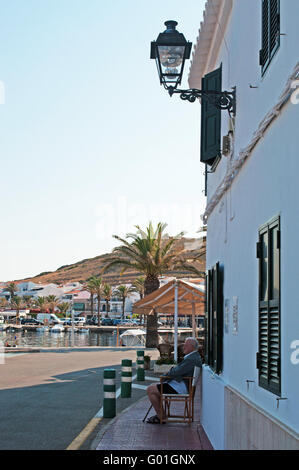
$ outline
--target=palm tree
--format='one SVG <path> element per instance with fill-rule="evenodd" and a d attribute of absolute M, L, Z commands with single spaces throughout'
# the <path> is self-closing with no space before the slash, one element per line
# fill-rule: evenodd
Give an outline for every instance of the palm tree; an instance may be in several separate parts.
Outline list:
<path fill-rule="evenodd" d="M 104 283 L 103 286 L 102 290 L 102 294 L 106 302 L 106 316 L 108 319 L 109 303 L 109 302 L 112 296 L 112 288 L 108 283 Z"/>
<path fill-rule="evenodd" d="M 98 322 L 98 326 L 102 325 L 101 324 L 100 304 L 101 297 L 102 293 L 103 285 L 102 277 L 97 277 L 95 276 L 91 278 L 89 282 L 90 282 L 94 289 L 94 293 L 96 294 L 97 300 L 97 308 Z"/>
<path fill-rule="evenodd" d="M 113 292 L 113 294 L 115 294 L 122 299 L 122 319 L 126 318 L 125 317 L 125 301 L 129 294 L 133 292 L 135 292 L 135 288 L 130 286 L 123 285 L 119 285 Z"/>
<path fill-rule="evenodd" d="M 0 298 L 0 307 L 4 307 L 3 308 L 7 305 L 7 299 L 3 297 L 4 298 Z"/>
<path fill-rule="evenodd" d="M 57 306 L 60 311 L 60 314 L 64 317 L 66 316 L 67 312 L 69 309 L 70 308 L 70 304 L 67 302 L 61 302 L 63 303 L 59 303 Z"/>
<path fill-rule="evenodd" d="M 18 325 L 19 321 L 19 315 L 20 309 L 24 306 L 22 297 L 14 296 L 11 301 L 12 308 L 13 307 L 16 311 L 16 322 Z"/>
<path fill-rule="evenodd" d="M 95 287 L 92 281 L 92 277 L 88 282 L 88 283 L 84 285 L 84 289 L 88 292 L 90 293 L 90 296 L 91 312 L 92 317 L 94 313 L 94 301 Z"/>
<path fill-rule="evenodd" d="M 133 234 L 127 234 L 125 240 L 116 235 L 112 236 L 117 240 L 121 241 L 122 245 L 113 249 L 112 253 L 103 269 L 106 270 L 113 266 L 122 266 L 121 274 L 130 268 L 144 274 L 145 278 L 144 285 L 144 294 L 147 295 L 159 288 L 159 276 L 166 272 L 174 267 L 184 249 L 183 245 L 179 248 L 175 240 L 183 238 L 184 231 L 174 237 L 170 237 L 164 233 L 167 224 L 159 222 L 155 230 L 151 222 L 144 232 L 137 224 L 137 233 Z M 157 347 L 158 343 L 157 318 L 157 314 L 148 315 L 147 322 L 146 347 Z M 131 243 L 128 239 L 132 239 Z"/>
<path fill-rule="evenodd" d="M 44 309 L 45 311 L 46 302 L 46 298 L 42 296 L 43 297 L 37 297 L 37 299 L 35 299 L 36 304 L 40 309 L 40 310 L 42 313 Z"/>
<path fill-rule="evenodd" d="M 14 297 L 17 290 L 17 285 L 13 282 L 9 283 L 5 288 L 5 292 L 6 291 L 10 293 L 10 299 L 14 299 L 12 298 Z"/>
<path fill-rule="evenodd" d="M 132 285 L 136 292 L 140 295 L 140 299 L 142 299 L 144 296 L 145 286 L 144 288 L 145 278 L 146 277 L 140 276 L 134 280 L 132 284 Z"/>
<path fill-rule="evenodd" d="M 144 286 L 145 278 L 144 276 L 140 276 L 134 280 L 132 284 L 133 287 L 136 293 L 137 292 L 139 295 L 141 300 L 144 296 L 145 287 Z M 145 324 L 145 315 L 140 315 L 142 324 Z"/>
<path fill-rule="evenodd" d="M 52 313 L 54 313 L 55 308 L 59 303 L 59 299 L 54 295 L 50 295 L 46 297 L 46 301 L 48 305 L 51 312 Z"/>
<path fill-rule="evenodd" d="M 206 252 L 206 239 L 205 236 L 202 240 L 202 243 L 196 254 L 192 257 L 187 259 L 182 257 L 177 260 L 176 267 L 182 269 L 190 273 L 194 274 L 200 278 L 205 279 L 205 266 L 206 260 L 205 262 Z M 204 226 L 198 233 L 202 233 L 206 231 Z"/>
<path fill-rule="evenodd" d="M 24 294 L 23 299 L 27 308 L 30 308 L 32 305 L 32 297 L 29 295 L 25 295 Z"/>

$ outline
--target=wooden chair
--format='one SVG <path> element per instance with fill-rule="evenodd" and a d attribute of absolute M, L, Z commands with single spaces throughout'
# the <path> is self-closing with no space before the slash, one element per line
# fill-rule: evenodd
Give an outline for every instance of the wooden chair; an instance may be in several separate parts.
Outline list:
<path fill-rule="evenodd" d="M 188 393 L 184 394 L 169 394 L 163 393 L 163 380 L 166 377 L 160 377 L 161 389 L 160 412 L 160 416 L 165 416 L 165 418 L 161 419 L 161 425 L 163 421 L 164 422 L 188 422 L 190 425 L 194 418 L 194 398 L 196 387 L 200 376 L 201 368 L 196 366 L 194 369 L 193 377 L 184 377 L 184 379 L 188 379 Z M 179 402 L 184 403 L 184 415 L 179 415 L 171 414 L 171 405 L 173 402 L 177 403 Z"/>

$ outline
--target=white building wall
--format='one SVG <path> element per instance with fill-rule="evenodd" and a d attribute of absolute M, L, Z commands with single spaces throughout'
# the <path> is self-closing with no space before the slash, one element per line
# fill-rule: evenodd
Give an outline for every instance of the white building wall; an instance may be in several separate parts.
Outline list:
<path fill-rule="evenodd" d="M 222 63 L 223 73 L 222 77 L 223 83 L 223 89 L 229 91 L 233 86 L 237 86 L 237 107 L 235 141 L 235 159 L 239 153 L 249 142 L 253 133 L 257 128 L 260 122 L 278 99 L 288 78 L 294 67 L 299 61 L 299 51 L 296 53 L 299 36 L 298 26 L 295 24 L 299 14 L 299 1 L 291 0 L 287 2 L 281 2 L 281 31 L 286 32 L 288 36 L 281 36 L 280 47 L 263 77 L 261 75 L 261 68 L 259 64 L 259 51 L 261 47 L 261 0 L 243 0 L 239 2 L 234 0 L 233 8 L 226 32 L 225 41 L 222 45 L 217 61 L 213 68 L 217 68 Z M 229 163 L 227 158 L 223 157 L 214 174 L 209 174 L 208 183 L 208 201 L 225 174 Z M 228 114 L 222 111 L 222 136 L 228 133 Z M 250 88 L 251 85 L 259 88 Z"/>
<path fill-rule="evenodd" d="M 244 164 L 240 172 L 209 217 L 207 237 L 207 269 L 219 261 L 224 267 L 224 298 L 229 300 L 229 332 L 224 334 L 224 362 L 223 373 L 213 379 L 207 369 L 203 375 L 203 400 L 202 423 L 214 447 L 221 449 L 225 446 L 225 409 L 223 405 L 225 384 L 231 386 L 278 421 L 299 433 L 299 366 L 291 363 L 291 342 L 299 338 L 299 328 L 297 299 L 299 254 L 298 249 L 299 218 L 297 217 L 299 201 L 298 186 L 299 163 L 298 138 L 299 106 L 289 103 L 266 132 Z M 281 2 L 281 32 L 288 34 L 281 37 L 281 45 L 263 78 L 258 58 L 261 45 L 261 0 L 235 0 L 233 9 L 226 33 L 226 42 L 222 46 L 215 69 L 222 63 L 223 69 L 223 89 L 228 90 L 233 86 L 237 85 L 237 108 L 234 158 L 238 157 L 240 151 L 249 144 L 252 135 L 265 115 L 277 101 L 294 67 L 299 60 L 299 31 L 297 23 L 299 16 L 299 1 Z M 256 353 L 258 349 L 258 262 L 256 258 L 256 245 L 259 227 L 280 213 L 281 218 L 281 370 L 282 395 L 288 399 L 281 402 L 278 409 L 275 395 L 258 386 L 258 372 L 256 368 Z M 223 157 L 216 170 L 208 176 L 208 202 L 230 166 L 230 159 Z M 238 297 L 238 334 L 232 334 L 232 304 L 234 296 Z M 228 133 L 228 114 L 222 111 L 222 136 Z M 247 389 L 246 380 L 254 380 Z M 249 85 L 259 87 L 252 90 Z"/>
<path fill-rule="evenodd" d="M 225 449 L 225 416 L 224 412 L 225 406 L 225 383 L 221 377 L 214 374 L 209 367 L 203 366 L 202 375 L 202 393 L 201 418 L 200 420 L 210 441 L 215 449 L 220 450 Z"/>

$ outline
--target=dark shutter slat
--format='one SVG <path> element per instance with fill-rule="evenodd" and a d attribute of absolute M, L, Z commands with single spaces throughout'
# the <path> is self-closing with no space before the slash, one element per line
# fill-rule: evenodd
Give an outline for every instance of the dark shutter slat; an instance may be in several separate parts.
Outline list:
<path fill-rule="evenodd" d="M 216 369 L 216 373 L 220 373 L 222 371 L 223 361 L 223 278 L 222 271 L 218 262 L 216 266 L 217 286 L 217 350 Z"/>
<path fill-rule="evenodd" d="M 205 357 L 205 363 L 209 365 L 209 308 L 208 304 L 209 300 L 209 272 L 207 272 L 205 278 L 205 349 L 204 353 Z"/>
<path fill-rule="evenodd" d="M 262 43 L 262 47 L 260 51 L 260 64 L 262 67 L 262 73 L 264 73 L 272 59 L 278 48 L 280 44 L 280 0 L 262 0 Z"/>
<path fill-rule="evenodd" d="M 270 56 L 276 48 L 278 44 L 279 38 L 280 28 L 279 1 L 280 0 L 270 0 L 270 25 L 269 23 L 270 32 L 269 36 L 270 40 Z"/>
<path fill-rule="evenodd" d="M 261 292 L 259 296 L 259 340 L 258 338 L 259 350 L 258 355 L 259 385 L 264 388 L 278 395 L 280 394 L 281 381 L 280 350 L 280 282 L 274 281 L 274 277 L 269 274 L 275 270 L 278 272 L 278 278 L 280 278 L 280 256 L 279 252 L 280 246 L 280 217 L 270 223 L 266 226 L 267 238 L 269 241 L 267 253 L 263 252 L 259 261 L 260 266 L 259 273 L 259 284 L 263 285 L 264 281 L 261 277 L 265 276 L 268 292 L 273 294 L 273 284 L 276 288 L 275 295 L 269 293 L 269 299 L 261 301 Z M 259 237 L 260 241 L 265 235 L 265 227 L 259 231 Z M 279 242 L 275 244 L 275 237 L 273 237 L 274 229 L 278 234 Z M 260 268 L 266 259 L 267 255 L 267 267 L 263 270 Z"/>
<path fill-rule="evenodd" d="M 202 97 L 201 106 L 201 154 L 200 161 L 210 166 L 214 163 L 215 159 L 221 155 L 221 110 L 212 105 L 206 97 Z M 220 68 L 204 76 L 202 80 L 202 90 L 215 91 L 222 91 L 222 66 Z"/>
<path fill-rule="evenodd" d="M 262 5 L 262 48 L 260 52 L 260 64 L 263 68 L 267 62 L 269 58 L 269 0 L 263 0 Z"/>
<path fill-rule="evenodd" d="M 206 297 L 205 320 L 206 329 L 205 334 L 205 361 L 217 374 L 221 373 L 223 361 L 223 295 L 222 291 L 223 287 L 223 282 L 222 273 L 218 262 L 214 267 L 207 271 L 205 283 L 206 287 Z"/>

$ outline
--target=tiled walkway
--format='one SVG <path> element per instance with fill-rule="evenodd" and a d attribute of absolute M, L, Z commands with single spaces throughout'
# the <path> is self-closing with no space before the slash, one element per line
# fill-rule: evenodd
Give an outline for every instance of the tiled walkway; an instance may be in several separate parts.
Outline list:
<path fill-rule="evenodd" d="M 149 407 L 149 402 L 147 396 L 140 400 L 114 419 L 108 426 L 104 432 L 95 450 L 211 450 L 213 449 L 199 421 L 199 399 L 198 392 L 196 392 L 195 403 L 195 417 L 194 421 L 191 425 L 183 423 L 149 424 L 142 421 Z M 155 414 L 152 408 L 148 416 Z"/>

